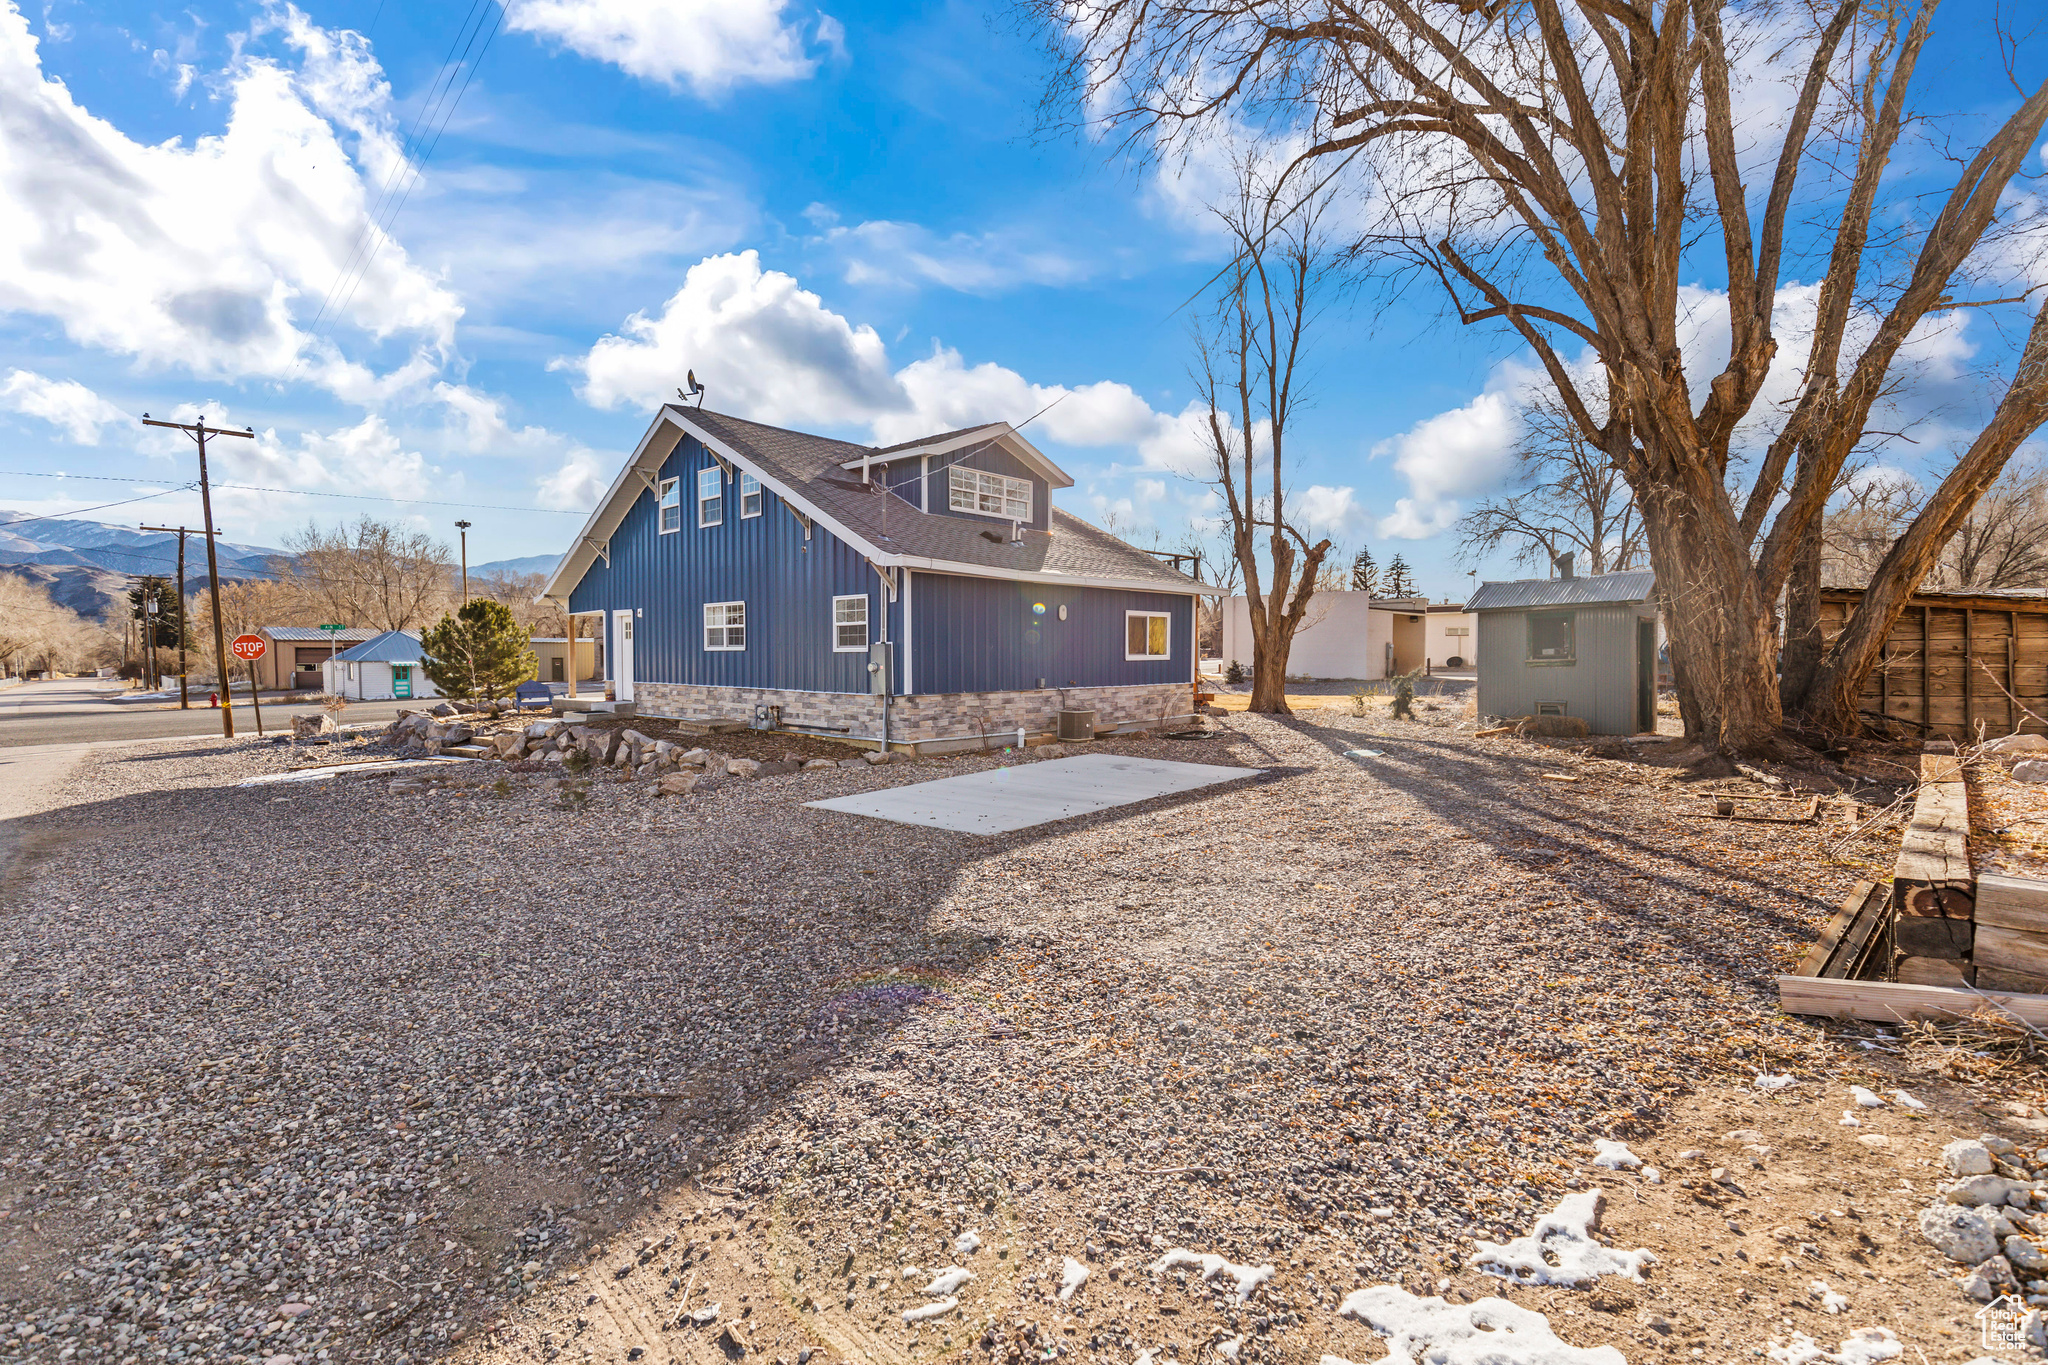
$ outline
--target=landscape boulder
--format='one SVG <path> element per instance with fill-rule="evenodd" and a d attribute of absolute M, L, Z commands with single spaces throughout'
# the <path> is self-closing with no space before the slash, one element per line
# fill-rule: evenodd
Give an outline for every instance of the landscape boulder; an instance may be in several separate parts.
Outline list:
<path fill-rule="evenodd" d="M 439 737 L 444 746 L 470 743 L 475 737 L 476 732 L 472 726 L 466 723 L 458 721 L 443 725 Z"/>
<path fill-rule="evenodd" d="M 447 717 L 458 714 L 458 708 L 451 702 L 445 700 L 428 709 L 429 713 L 436 716 Z"/>
<path fill-rule="evenodd" d="M 828 769 L 835 769 L 839 765 L 833 760 L 822 758 L 813 758 L 803 763 L 803 768 L 807 770 Z"/>
<path fill-rule="evenodd" d="M 2017 1196 L 2028 1196 L 2033 1188 L 2029 1184 L 1993 1174 L 1980 1174 L 1962 1180 L 1942 1191 L 1944 1198 L 1950 1203 L 1966 1207 L 1993 1206 L 2007 1203 Z"/>
<path fill-rule="evenodd" d="M 763 766 L 759 761 L 742 758 L 727 759 L 724 770 L 728 775 L 740 777 L 752 777 L 760 774 Z"/>
<path fill-rule="evenodd" d="M 515 759 L 523 757 L 526 741 L 526 735 L 516 732 L 501 732 L 492 737 L 492 744 L 496 756 L 502 759 Z"/>
<path fill-rule="evenodd" d="M 898 755 L 889 751 L 875 751 L 863 755 L 864 761 L 870 765 L 881 766 L 897 761 Z"/>
<path fill-rule="evenodd" d="M 1997 754 L 2012 754 L 2048 751 L 2048 736 L 2029 733 L 2019 733 L 1993 740 L 1984 746 L 1985 752 Z"/>
<path fill-rule="evenodd" d="M 656 786 L 656 795 L 663 796 L 683 795 L 692 792 L 702 779 L 701 774 L 695 773 L 680 773 L 661 777 Z"/>
<path fill-rule="evenodd" d="M 1993 1155 L 1982 1141 L 1959 1138 L 1943 1148 L 1941 1158 L 1951 1175 L 1958 1177 L 1969 1177 L 1994 1173 Z"/>
<path fill-rule="evenodd" d="M 868 766 L 865 756 L 858 756 L 837 761 L 837 766 L 841 768 L 852 769 L 862 768 Z"/>
<path fill-rule="evenodd" d="M 2011 775 L 2015 780 L 2034 783 L 2048 782 L 2048 760 L 2028 759 L 2016 763 L 2011 771 Z"/>
<path fill-rule="evenodd" d="M 1918 1216 L 1918 1225 L 1924 1238 L 1951 1261 L 1967 1265 L 1979 1264 L 1999 1252 L 1999 1242 L 1994 1233 L 1990 1215 L 1984 1211 L 1939 1201 L 1924 1208 Z"/>
<path fill-rule="evenodd" d="M 695 747 L 678 756 L 678 762 L 701 767 L 706 765 L 711 759 L 711 752 L 701 747 Z"/>
<path fill-rule="evenodd" d="M 332 716 L 323 712 L 317 715 L 296 717 L 292 719 L 293 733 L 295 738 L 303 740 L 332 734 L 337 728 Z"/>

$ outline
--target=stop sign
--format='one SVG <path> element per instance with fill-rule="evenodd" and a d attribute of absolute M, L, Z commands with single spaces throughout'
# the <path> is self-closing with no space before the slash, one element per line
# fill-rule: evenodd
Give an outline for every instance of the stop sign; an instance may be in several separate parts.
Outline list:
<path fill-rule="evenodd" d="M 244 634 L 236 637 L 231 644 L 231 652 L 238 658 L 252 662 L 262 657 L 266 651 L 266 643 L 261 637 L 253 634 Z"/>

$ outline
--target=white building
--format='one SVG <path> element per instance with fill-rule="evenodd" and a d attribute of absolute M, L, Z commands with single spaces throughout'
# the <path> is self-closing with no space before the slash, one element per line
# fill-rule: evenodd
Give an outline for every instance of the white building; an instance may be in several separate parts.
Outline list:
<path fill-rule="evenodd" d="M 407 632 L 390 630 L 342 652 L 322 665 L 326 692 L 355 701 L 432 698 L 441 695 L 424 673 L 420 639 Z"/>
<path fill-rule="evenodd" d="M 1374 598 L 1360 591 L 1319 592 L 1311 599 L 1305 621 L 1294 635 L 1287 668 L 1289 676 L 1373 680 L 1421 669 L 1470 668 L 1476 652 L 1476 619 L 1455 603 L 1429 603 L 1423 599 Z M 1249 670 L 1253 657 L 1248 600 L 1240 594 L 1222 603 L 1222 657 L 1226 666 L 1234 660 Z"/>

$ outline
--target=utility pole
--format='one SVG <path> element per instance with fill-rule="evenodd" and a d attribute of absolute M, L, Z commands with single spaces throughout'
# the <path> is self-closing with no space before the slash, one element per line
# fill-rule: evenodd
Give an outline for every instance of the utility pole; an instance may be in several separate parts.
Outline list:
<path fill-rule="evenodd" d="M 139 526 L 140 531 L 174 533 L 179 536 L 177 558 L 177 584 L 178 602 L 177 625 L 179 637 L 180 710 L 189 710 L 188 666 L 187 661 L 188 633 L 185 582 L 185 560 L 186 536 L 191 533 L 186 527 Z"/>
<path fill-rule="evenodd" d="M 466 531 L 471 527 L 472 523 L 466 520 L 459 520 L 454 524 L 458 527 L 461 543 L 461 557 L 462 597 L 463 605 L 467 606 L 469 599 L 469 592 L 467 580 L 466 541 Z"/>
<path fill-rule="evenodd" d="M 210 488 L 206 460 L 206 440 L 209 435 L 254 438 L 253 427 L 241 431 L 207 427 L 202 414 L 197 422 L 185 424 L 152 419 L 145 411 L 142 424 L 185 431 L 197 444 L 206 543 L 217 669 L 221 690 L 223 737 L 233 738 L 232 681 L 222 616 L 214 524 L 210 507 Z"/>

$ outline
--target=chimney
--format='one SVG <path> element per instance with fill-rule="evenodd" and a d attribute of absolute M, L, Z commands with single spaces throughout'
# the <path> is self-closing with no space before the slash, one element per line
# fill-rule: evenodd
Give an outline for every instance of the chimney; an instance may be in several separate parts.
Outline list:
<path fill-rule="evenodd" d="M 1568 551 L 1554 557 L 1554 563 L 1557 569 L 1559 578 L 1569 580 L 1575 578 L 1574 567 L 1575 552 Z"/>

